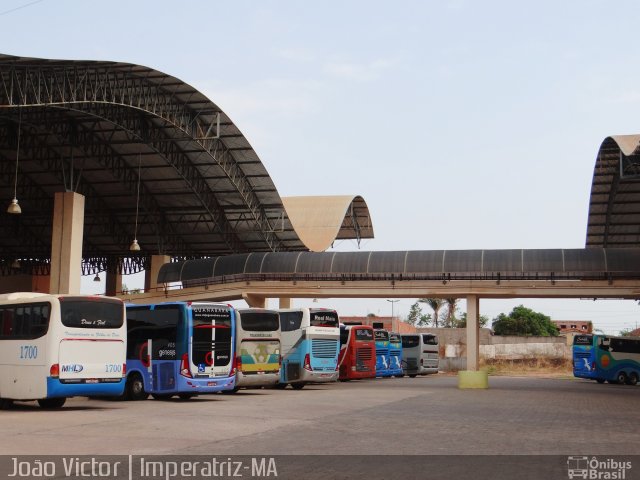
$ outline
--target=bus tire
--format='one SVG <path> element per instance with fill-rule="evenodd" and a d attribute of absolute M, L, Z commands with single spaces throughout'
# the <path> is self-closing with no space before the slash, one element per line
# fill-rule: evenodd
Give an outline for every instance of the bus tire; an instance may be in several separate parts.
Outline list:
<path fill-rule="evenodd" d="M 412 378 L 416 378 L 417 374 L 410 374 L 409 377 Z"/>
<path fill-rule="evenodd" d="M 13 404 L 13 400 L 9 399 L 4 399 L 0 398 L 0 410 L 4 410 L 9 409 L 11 408 Z"/>
<path fill-rule="evenodd" d="M 634 372 L 633 372 L 629 374 L 629 375 L 626 382 L 629 385 L 636 385 L 638 382 L 638 374 Z"/>
<path fill-rule="evenodd" d="M 605 383 L 605 379 L 599 378 L 595 380 L 598 382 L 596 383 L 603 384 Z"/>
<path fill-rule="evenodd" d="M 149 395 L 144 389 L 144 383 L 142 377 L 137 373 L 133 373 L 128 377 L 125 389 L 125 398 L 133 401 L 146 400 Z"/>
<path fill-rule="evenodd" d="M 298 382 L 300 383 L 295 383 L 291 384 L 292 388 L 296 390 L 300 390 L 304 388 L 305 384 L 304 382 Z"/>
<path fill-rule="evenodd" d="M 180 400 L 189 400 L 195 396 L 195 394 L 193 393 L 180 393 L 179 392 L 178 397 Z"/>
<path fill-rule="evenodd" d="M 281 390 L 286 388 L 287 384 L 285 383 L 278 383 L 274 385 L 274 388 Z"/>
<path fill-rule="evenodd" d="M 627 375 L 622 371 L 621 371 L 617 373 L 616 378 L 616 382 L 619 384 L 625 384 L 627 381 Z"/>
<path fill-rule="evenodd" d="M 223 394 L 235 394 L 239 391 L 239 387 L 234 387 L 233 389 L 229 390 L 224 390 L 220 392 Z"/>
<path fill-rule="evenodd" d="M 37 400 L 37 401 L 41 408 L 46 409 L 58 409 L 62 407 L 66 402 L 66 398 L 49 398 L 41 399 Z"/>

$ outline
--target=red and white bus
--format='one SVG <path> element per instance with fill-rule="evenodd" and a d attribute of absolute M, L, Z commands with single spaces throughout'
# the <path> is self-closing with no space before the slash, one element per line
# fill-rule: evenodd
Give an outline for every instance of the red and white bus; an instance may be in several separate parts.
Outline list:
<path fill-rule="evenodd" d="M 376 351 L 373 327 L 365 325 L 340 325 L 340 340 L 341 346 L 338 363 L 339 373 L 339 380 L 344 381 L 354 379 L 371 378 L 375 378 L 376 374 Z"/>

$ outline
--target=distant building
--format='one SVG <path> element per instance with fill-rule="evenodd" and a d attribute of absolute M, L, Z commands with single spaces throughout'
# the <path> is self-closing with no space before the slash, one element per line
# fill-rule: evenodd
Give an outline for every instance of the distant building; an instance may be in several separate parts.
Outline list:
<path fill-rule="evenodd" d="M 593 333 L 593 323 L 590 321 L 581 321 L 569 320 L 567 321 L 552 321 L 559 329 L 560 334 L 581 333 Z"/>
<path fill-rule="evenodd" d="M 411 325 L 401 320 L 397 317 L 385 316 L 344 316 L 340 315 L 340 322 L 345 324 L 354 323 L 371 326 L 375 328 L 382 328 L 386 330 L 401 333 L 414 333 L 418 330 Z"/>
<path fill-rule="evenodd" d="M 640 328 L 639 328 L 632 330 L 629 334 L 629 336 L 638 337 L 640 337 Z"/>

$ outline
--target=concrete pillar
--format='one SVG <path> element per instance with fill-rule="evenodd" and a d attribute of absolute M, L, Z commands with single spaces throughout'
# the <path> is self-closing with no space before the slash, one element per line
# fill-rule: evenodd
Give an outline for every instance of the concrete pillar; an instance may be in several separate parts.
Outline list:
<path fill-rule="evenodd" d="M 145 291 L 156 290 L 156 288 L 160 286 L 157 282 L 158 274 L 161 266 L 171 261 L 171 257 L 167 255 L 152 255 L 150 269 L 145 272 Z"/>
<path fill-rule="evenodd" d="M 122 292 L 122 275 L 119 273 L 112 273 L 108 271 L 106 272 L 105 291 L 105 295 L 110 296 L 115 296 L 121 292 Z"/>
<path fill-rule="evenodd" d="M 85 197 L 74 192 L 56 192 L 54 199 L 50 286 L 50 293 L 71 294 L 80 294 L 80 289 L 84 218 Z"/>
<path fill-rule="evenodd" d="M 253 294 L 247 293 L 243 293 L 242 296 L 248 305 L 253 308 L 266 308 L 266 301 L 267 301 L 266 297 L 261 297 Z"/>
<path fill-rule="evenodd" d="M 488 388 L 488 375 L 486 371 L 479 371 L 479 336 L 480 332 L 479 325 L 479 298 L 475 295 L 470 295 L 466 297 L 467 309 L 467 324 L 466 328 L 467 338 L 467 370 L 458 372 L 458 386 L 463 389 L 472 388 Z"/>
<path fill-rule="evenodd" d="M 466 297 L 467 305 L 467 324 L 466 328 L 467 340 L 467 370 L 472 371 L 479 371 L 479 298 L 475 295 L 470 295 Z"/>
<path fill-rule="evenodd" d="M 283 309 L 287 309 L 291 308 L 291 298 L 279 298 L 279 308 Z"/>

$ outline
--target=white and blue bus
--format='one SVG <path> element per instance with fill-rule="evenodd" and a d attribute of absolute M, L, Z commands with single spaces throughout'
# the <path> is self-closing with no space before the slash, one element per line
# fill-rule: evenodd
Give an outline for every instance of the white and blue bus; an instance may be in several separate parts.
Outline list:
<path fill-rule="evenodd" d="M 402 357 L 403 353 L 401 334 L 389 331 L 389 372 L 390 376 L 403 377 Z"/>
<path fill-rule="evenodd" d="M 591 334 L 574 335 L 573 348 L 573 371 L 575 377 L 595 380 L 599 383 L 606 382 L 620 384 L 636 385 L 640 377 L 640 337 L 621 337 Z"/>
<path fill-rule="evenodd" d="M 338 377 L 338 358 L 340 347 L 339 317 L 335 310 L 319 308 L 302 308 L 298 309 L 279 309 L 281 329 L 282 353 L 282 362 L 279 388 L 284 388 L 288 383 L 295 389 L 302 389 L 306 383 L 312 383 L 336 381 Z"/>
<path fill-rule="evenodd" d="M 44 408 L 59 408 L 64 405 L 66 398 L 76 396 L 118 396 L 123 393 L 126 368 L 126 329 L 124 303 L 117 299 L 93 296 L 69 295 L 53 295 L 38 293 L 27 292 L 0 295 L 0 408 L 7 408 L 16 400 L 36 400 Z"/>
<path fill-rule="evenodd" d="M 236 365 L 237 369 L 235 387 L 232 391 L 236 391 L 242 387 L 252 387 L 273 386 L 278 384 L 280 378 L 281 348 L 281 337 L 279 315 L 277 311 L 257 308 L 237 309 L 236 326 Z"/>
<path fill-rule="evenodd" d="M 376 377 L 389 377 L 392 375 L 390 367 L 390 350 L 389 331 L 382 329 L 374 329 L 374 334 L 376 349 Z"/>
<path fill-rule="evenodd" d="M 151 305 L 127 305 L 128 340 L 127 357 L 127 381 L 125 391 L 125 398 L 136 400 L 146 399 L 150 393 L 156 399 L 166 399 L 176 395 L 182 399 L 188 399 L 198 394 L 219 392 L 233 389 L 236 375 L 235 360 L 235 310 L 230 305 L 204 302 L 168 302 Z"/>

